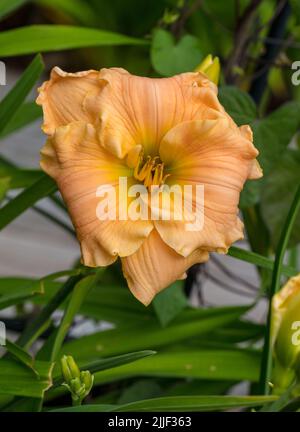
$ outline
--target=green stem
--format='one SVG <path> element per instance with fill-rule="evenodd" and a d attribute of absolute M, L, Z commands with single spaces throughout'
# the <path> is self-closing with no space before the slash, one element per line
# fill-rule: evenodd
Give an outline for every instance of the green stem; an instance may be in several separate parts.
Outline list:
<path fill-rule="evenodd" d="M 281 234 L 276 253 L 269 297 L 269 306 L 264 346 L 261 366 L 260 389 L 262 394 L 269 394 L 270 390 L 269 382 L 270 382 L 272 370 L 272 357 L 271 334 L 270 335 L 272 318 L 272 299 L 279 289 L 285 252 L 287 248 L 292 229 L 300 207 L 300 185 L 299 185 L 291 206 Z"/>
<path fill-rule="evenodd" d="M 77 398 L 72 398 L 72 406 L 74 407 L 83 405 L 82 404 L 82 400 Z"/>

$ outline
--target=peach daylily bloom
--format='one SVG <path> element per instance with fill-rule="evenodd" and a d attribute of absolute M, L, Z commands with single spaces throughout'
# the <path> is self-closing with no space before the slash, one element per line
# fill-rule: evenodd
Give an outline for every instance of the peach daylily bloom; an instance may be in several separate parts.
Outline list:
<path fill-rule="evenodd" d="M 41 152 L 41 165 L 44 171 L 54 178 L 66 203 L 80 243 L 83 263 L 88 266 L 106 266 L 121 258 L 123 271 L 131 291 L 143 304 L 148 305 L 156 294 L 177 279 L 184 277 L 186 271 L 192 264 L 206 261 L 212 251 L 226 253 L 230 245 L 243 237 L 243 225 L 238 216 L 239 195 L 247 178 L 260 178 L 261 171 L 256 160 L 258 153 L 252 142 L 252 133 L 249 126 L 237 127 L 218 101 L 216 87 L 202 72 L 186 73 L 169 78 L 153 79 L 135 76 L 122 69 L 115 68 L 72 73 L 67 73 L 56 67 L 52 71 L 50 80 L 44 83 L 40 89 L 37 103 L 43 106 L 44 118 L 43 130 L 49 137 Z M 203 230 L 195 232 L 186 232 L 184 220 L 99 220 L 96 215 L 96 208 L 99 200 L 95 193 L 100 185 L 110 184 L 118 188 L 118 177 L 127 177 L 130 184 L 140 183 L 148 186 L 154 184 L 204 185 L 205 202 Z"/>

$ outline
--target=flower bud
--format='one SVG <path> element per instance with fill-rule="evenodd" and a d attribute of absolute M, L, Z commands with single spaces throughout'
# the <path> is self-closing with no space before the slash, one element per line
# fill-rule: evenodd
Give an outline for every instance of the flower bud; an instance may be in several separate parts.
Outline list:
<path fill-rule="evenodd" d="M 82 400 L 89 394 L 92 388 L 94 380 L 94 376 L 88 371 L 80 371 L 73 357 L 69 356 L 62 356 L 61 363 L 62 373 L 65 380 L 63 384 L 70 392 L 73 400 L 73 404 L 81 404 Z"/>
<path fill-rule="evenodd" d="M 92 388 L 94 380 L 94 376 L 88 371 L 82 371 L 81 374 L 81 381 L 84 385 L 87 393 L 88 394 Z"/>
<path fill-rule="evenodd" d="M 280 393 L 290 385 L 294 381 L 300 378 L 300 273 L 298 276 L 291 278 L 277 294 L 273 297 L 272 304 L 272 314 L 271 341 L 274 352 L 274 372 L 273 370 L 274 391 Z"/>
<path fill-rule="evenodd" d="M 196 67 L 195 72 L 201 72 L 205 74 L 211 81 L 217 85 L 219 81 L 220 73 L 220 65 L 219 58 L 214 56 L 214 59 L 210 53 L 200 64 Z"/>
<path fill-rule="evenodd" d="M 64 355 L 61 360 L 61 365 L 62 371 L 64 378 L 67 383 L 72 379 L 78 377 L 79 379 L 80 375 L 80 371 L 72 356 L 66 356 Z"/>

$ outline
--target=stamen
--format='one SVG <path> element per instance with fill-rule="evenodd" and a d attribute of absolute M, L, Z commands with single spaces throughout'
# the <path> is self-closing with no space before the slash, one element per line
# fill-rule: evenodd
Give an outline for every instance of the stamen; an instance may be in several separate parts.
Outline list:
<path fill-rule="evenodd" d="M 170 176 L 170 174 L 163 175 L 164 167 L 164 163 L 160 163 L 160 158 L 157 156 L 153 157 L 149 156 L 144 161 L 144 152 L 141 146 L 136 146 L 129 154 L 127 158 L 127 162 L 128 166 L 134 168 L 134 172 L 133 174 L 136 179 L 144 183 L 145 187 L 150 187 L 153 185 L 157 185 L 159 186 L 165 182 L 166 178 Z"/>

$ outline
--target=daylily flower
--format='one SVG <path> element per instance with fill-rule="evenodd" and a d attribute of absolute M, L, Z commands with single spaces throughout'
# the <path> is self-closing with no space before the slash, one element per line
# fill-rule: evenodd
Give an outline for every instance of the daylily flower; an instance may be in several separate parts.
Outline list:
<path fill-rule="evenodd" d="M 230 245 L 243 237 L 243 225 L 238 216 L 239 195 L 247 179 L 261 177 L 261 171 L 255 158 L 259 154 L 252 142 L 252 133 L 249 126 L 238 127 L 224 110 L 217 98 L 217 88 L 202 72 L 186 73 L 169 78 L 153 79 L 135 76 L 122 69 L 115 68 L 72 73 L 66 73 L 55 66 L 49 81 L 45 82 L 39 90 L 38 104 L 42 105 L 44 114 L 43 130 L 49 137 L 41 152 L 41 166 L 56 182 L 70 213 L 81 247 L 83 263 L 88 266 L 108 266 L 120 256 L 124 273 L 131 291 L 146 306 L 156 294 L 177 279 L 184 277 L 186 271 L 192 264 L 207 261 L 210 252 L 226 253 Z M 185 229 L 185 221 L 171 220 L 99 220 L 95 214 L 99 198 L 95 195 L 99 186 L 109 184 L 118 188 L 119 177 L 127 177 L 129 184 L 143 184 L 148 188 L 153 185 L 204 185 L 205 202 L 204 213 L 204 226 L 201 231 L 190 232 Z"/>

